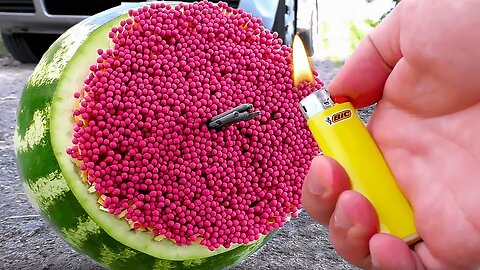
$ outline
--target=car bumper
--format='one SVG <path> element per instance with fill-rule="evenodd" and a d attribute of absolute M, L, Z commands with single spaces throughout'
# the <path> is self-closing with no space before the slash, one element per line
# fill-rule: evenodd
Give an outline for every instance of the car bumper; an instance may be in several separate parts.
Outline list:
<path fill-rule="evenodd" d="M 16 12 L 2 12 L 1 6 L 0 2 L 0 29 L 4 34 L 15 33 L 38 33 L 61 34 L 74 25 L 88 17 L 88 15 L 62 15 L 50 14 L 47 9 L 43 0 L 31 0 L 33 3 L 32 12 L 21 12 L 21 10 L 17 10 Z M 165 1 L 175 5 L 181 1 Z M 126 5 L 136 3 L 134 2 L 126 2 L 122 4 Z M 142 0 L 145 2 L 152 2 L 152 0 Z"/>
<path fill-rule="evenodd" d="M 46 10 L 42 0 L 33 0 L 34 13 L 10 12 L 0 12 L 0 27 L 4 33 L 19 32 L 51 33 L 60 34 L 70 27 L 86 18 L 87 16 L 54 15 L 49 14 Z"/>

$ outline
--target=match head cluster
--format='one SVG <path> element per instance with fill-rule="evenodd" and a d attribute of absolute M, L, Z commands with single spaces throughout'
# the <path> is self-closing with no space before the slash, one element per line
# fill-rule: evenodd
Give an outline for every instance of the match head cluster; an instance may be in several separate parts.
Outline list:
<path fill-rule="evenodd" d="M 101 208 L 129 222 L 134 230 L 151 231 L 156 238 L 167 238 L 181 246 L 197 242 L 213 250 L 219 247 L 248 243 L 282 226 L 289 216 L 295 216 L 301 207 L 301 187 L 312 157 L 317 153 L 317 146 L 310 134 L 298 106 L 299 101 L 314 90 L 321 88 L 322 82 L 317 79 L 315 85 L 303 84 L 294 88 L 292 77 L 291 48 L 284 46 L 276 34 L 262 27 L 260 21 L 244 11 L 230 8 L 225 3 L 213 4 L 206 1 L 192 4 L 167 5 L 154 4 L 129 12 L 130 17 L 111 30 L 109 37 L 113 45 L 108 49 L 99 49 L 97 61 L 91 68 L 83 90 L 75 93 L 76 104 L 73 146 L 66 151 L 79 165 L 85 176 L 85 180 L 98 195 Z M 249 103 L 262 112 L 258 117 L 215 130 L 207 128 L 207 123 L 213 117 L 243 103 Z"/>

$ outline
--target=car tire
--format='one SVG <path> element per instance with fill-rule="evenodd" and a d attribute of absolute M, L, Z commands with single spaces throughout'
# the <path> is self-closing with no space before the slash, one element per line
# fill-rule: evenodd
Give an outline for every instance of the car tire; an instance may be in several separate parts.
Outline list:
<path fill-rule="evenodd" d="M 307 55 L 311 57 L 314 55 L 317 41 L 318 25 L 318 0 L 310 1 L 314 6 L 308 8 L 310 12 L 309 17 L 307 20 L 309 23 L 308 27 L 299 28 L 297 24 L 298 20 L 299 20 L 297 10 L 299 6 L 298 0 L 279 0 L 279 4 L 272 31 L 277 32 L 279 36 L 284 42 L 285 45 L 290 46 L 293 44 L 293 37 L 297 34 L 301 37 L 307 51 Z M 303 18 L 304 22 L 307 19 Z"/>
<path fill-rule="evenodd" d="M 290 46 L 292 45 L 294 36 L 296 31 L 295 26 L 295 0 L 279 0 L 274 22 L 272 29 L 272 31 L 278 33 L 279 37 L 283 40 L 285 45 Z"/>
<path fill-rule="evenodd" d="M 44 53 L 49 47 L 58 37 L 58 35 L 48 34 L 15 33 L 2 33 L 2 38 L 4 42 L 6 48 L 11 55 L 17 60 L 23 63 L 37 63 Z"/>

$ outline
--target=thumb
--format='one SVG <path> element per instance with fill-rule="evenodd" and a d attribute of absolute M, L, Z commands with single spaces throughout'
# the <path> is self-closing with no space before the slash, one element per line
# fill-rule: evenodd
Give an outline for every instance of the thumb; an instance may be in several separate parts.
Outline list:
<path fill-rule="evenodd" d="M 385 83 L 393 68 L 402 56 L 400 48 L 400 20 L 402 9 L 401 2 L 390 14 L 387 18 L 383 21 L 365 38 L 361 42 L 356 50 L 346 62 L 343 67 L 332 81 L 329 87 L 329 91 L 334 99 L 344 97 L 348 98 L 356 107 L 365 107 L 377 102 L 382 96 Z"/>

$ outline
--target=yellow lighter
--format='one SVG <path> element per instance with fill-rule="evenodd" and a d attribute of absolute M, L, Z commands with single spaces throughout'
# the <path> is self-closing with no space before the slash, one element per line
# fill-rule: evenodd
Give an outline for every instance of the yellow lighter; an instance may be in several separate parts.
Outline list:
<path fill-rule="evenodd" d="M 416 241 L 418 237 L 415 226 L 412 208 L 396 184 L 393 176 L 381 152 L 357 114 L 352 104 L 348 102 L 335 104 L 326 90 L 318 90 L 300 101 L 302 111 L 306 117 L 308 125 L 323 154 L 334 159 L 344 167 L 350 178 L 353 190 L 357 191 L 369 199 L 378 214 L 381 231 L 399 237 L 409 244 Z"/>
<path fill-rule="evenodd" d="M 363 123 L 358 116 L 355 109 L 350 102 L 335 104 L 326 90 L 322 89 L 314 92 L 300 101 L 300 108 L 307 120 L 308 126 L 324 155 L 333 158 L 343 166 L 350 178 L 352 189 L 362 194 L 369 200 L 376 210 L 379 220 L 381 232 L 387 233 L 403 239 L 406 243 L 411 244 L 419 240 L 414 220 L 412 208 L 397 185 L 391 171 L 378 147 Z M 296 35 L 293 45 L 294 82 L 296 86 L 303 81 L 313 82 L 313 76 L 301 39 Z"/>

